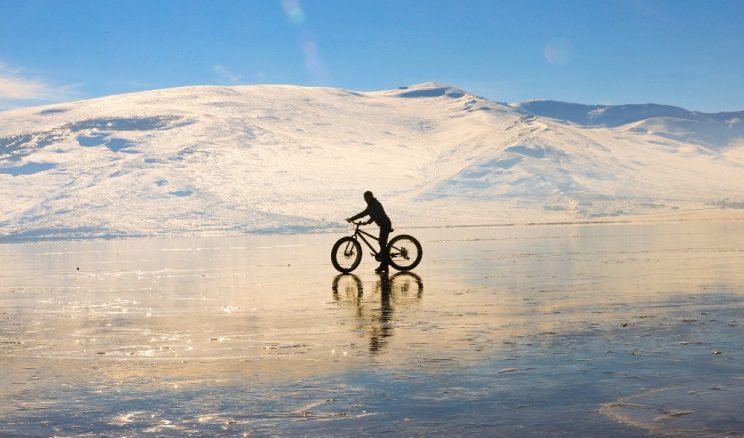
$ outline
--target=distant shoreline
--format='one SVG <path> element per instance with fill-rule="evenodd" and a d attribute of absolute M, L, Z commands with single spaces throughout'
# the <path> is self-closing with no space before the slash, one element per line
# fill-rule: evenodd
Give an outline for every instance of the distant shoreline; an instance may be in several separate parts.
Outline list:
<path fill-rule="evenodd" d="M 90 227 L 82 229 L 49 229 L 29 230 L 13 234 L 0 235 L 0 244 L 22 244 L 46 242 L 140 239 L 198 238 L 241 236 L 277 236 L 319 234 L 336 234 L 345 232 L 345 225 L 340 224 L 336 226 L 315 227 L 281 226 L 241 231 L 212 229 L 208 230 L 191 230 L 169 233 L 128 233 Z M 404 224 L 395 226 L 398 232 L 408 229 L 451 229 L 474 228 L 564 226 L 615 225 L 679 223 L 730 222 L 744 221 L 744 209 L 725 209 L 713 208 L 643 215 L 614 216 L 603 219 L 596 218 L 586 219 L 543 221 L 517 221 L 494 223 L 481 222 L 477 223 L 408 225 Z"/>

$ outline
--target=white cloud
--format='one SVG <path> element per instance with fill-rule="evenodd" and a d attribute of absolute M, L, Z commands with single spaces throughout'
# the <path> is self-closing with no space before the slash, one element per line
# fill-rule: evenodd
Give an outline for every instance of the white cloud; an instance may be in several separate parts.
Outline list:
<path fill-rule="evenodd" d="M 34 101 L 61 101 L 73 99 L 77 92 L 76 87 L 72 85 L 58 85 L 46 82 L 30 76 L 20 69 L 12 68 L 0 61 L 0 104 L 7 106 L 13 103 L 22 103 Z"/>

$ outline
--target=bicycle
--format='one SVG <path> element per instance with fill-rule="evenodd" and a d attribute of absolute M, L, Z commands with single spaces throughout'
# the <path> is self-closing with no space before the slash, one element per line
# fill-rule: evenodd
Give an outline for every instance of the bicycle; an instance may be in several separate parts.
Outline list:
<path fill-rule="evenodd" d="M 366 238 L 373 239 L 379 243 L 379 238 L 360 228 L 363 222 L 352 222 L 355 227 L 353 235 L 343 237 L 334 244 L 331 253 L 331 260 L 334 267 L 342 273 L 348 273 L 357 268 L 361 261 L 362 255 L 362 248 L 359 240 L 363 241 L 371 251 L 371 255 L 379 262 L 382 256 Z M 402 234 L 392 238 L 385 249 L 391 266 L 400 271 L 407 271 L 413 269 L 420 263 L 422 256 L 422 248 L 417 239 L 410 235 Z"/>

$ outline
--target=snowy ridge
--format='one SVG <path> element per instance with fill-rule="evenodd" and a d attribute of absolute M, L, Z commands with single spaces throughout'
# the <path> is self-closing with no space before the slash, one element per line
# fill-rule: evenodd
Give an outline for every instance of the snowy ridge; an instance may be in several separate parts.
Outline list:
<path fill-rule="evenodd" d="M 647 132 L 682 141 L 704 144 L 713 147 L 724 147 L 744 138 L 744 111 L 736 112 L 707 113 L 690 111 L 678 107 L 654 104 L 635 104 L 610 106 L 602 105 L 588 105 L 545 100 L 533 100 L 512 104 L 512 106 L 534 115 L 570 122 L 586 127 L 619 127 L 628 125 L 633 131 L 643 133 Z"/>
<path fill-rule="evenodd" d="M 20 239 L 261 232 L 301 232 L 338 227 L 342 219 L 363 209 L 362 192 L 371 189 L 385 205 L 396 226 L 560 221 L 633 214 L 654 214 L 713 207 L 736 208 L 744 202 L 744 113 L 701 114 L 659 105 L 622 108 L 528 103 L 509 105 L 492 102 L 451 86 L 429 83 L 387 91 L 369 92 L 289 86 L 191 87 L 143 92 L 0 113 L 0 241 Z"/>

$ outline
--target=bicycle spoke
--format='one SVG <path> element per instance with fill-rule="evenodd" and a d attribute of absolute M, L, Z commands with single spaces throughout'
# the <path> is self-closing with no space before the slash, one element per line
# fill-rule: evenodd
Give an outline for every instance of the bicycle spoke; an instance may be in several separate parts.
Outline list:
<path fill-rule="evenodd" d="M 403 246 L 397 247 L 399 246 L 394 246 L 391 248 L 395 250 L 398 252 L 391 252 L 390 255 L 391 258 L 398 257 L 400 257 L 406 260 L 410 260 L 410 256 L 409 255 L 411 252 L 407 247 Z"/>
<path fill-rule="evenodd" d="M 398 270 L 407 270 L 417 266 L 421 258 L 421 251 L 420 246 L 416 240 L 410 236 L 403 235 L 395 238 L 392 240 L 389 250 L 389 256 L 391 264 Z"/>
<path fill-rule="evenodd" d="M 337 269 L 342 272 L 349 272 L 353 270 L 357 267 L 361 260 L 362 255 L 360 246 L 358 242 L 349 237 L 346 237 L 339 240 L 332 249 L 331 258 L 332 262 Z"/>

